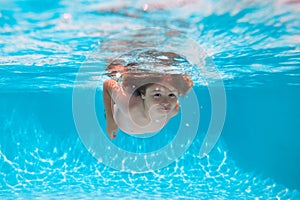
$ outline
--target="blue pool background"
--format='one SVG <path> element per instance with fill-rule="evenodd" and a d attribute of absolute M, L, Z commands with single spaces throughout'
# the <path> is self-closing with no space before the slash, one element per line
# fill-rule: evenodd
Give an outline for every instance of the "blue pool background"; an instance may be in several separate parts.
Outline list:
<path fill-rule="evenodd" d="M 300 150 L 299 146 L 300 98 L 300 40 L 299 4 L 280 1 L 252 2 L 243 1 L 238 3 L 223 1 L 195 2 L 180 6 L 175 3 L 132 2 L 70 1 L 16 1 L 1 1 L 0 6 L 0 57 L 0 187 L 0 198 L 6 199 L 25 198 L 92 198 L 199 199 L 270 199 L 278 197 L 285 199 L 299 199 L 300 181 Z M 141 174 L 122 172 L 107 167 L 90 155 L 80 140 L 74 124 L 72 112 L 72 90 L 77 71 L 95 48 L 99 47 L 99 42 L 120 31 L 154 26 L 158 26 L 179 30 L 199 43 L 213 60 L 223 79 L 226 91 L 227 103 L 227 110 L 225 123 L 220 140 L 207 158 L 199 159 L 198 152 L 210 120 L 210 99 L 207 87 L 198 82 L 194 88 L 201 106 L 201 118 L 197 135 L 188 151 L 177 161 L 163 169 Z M 136 140 L 135 144 L 122 143 L 125 139 L 120 134 L 118 143 L 128 150 L 137 151 L 148 145 L 146 140 Z M 162 139 L 170 139 L 171 130 L 168 136 L 161 134 L 151 148 L 159 148 Z M 97 93 L 97 98 L 101 99 L 101 89 Z M 102 109 L 100 101 L 96 106 Z"/>

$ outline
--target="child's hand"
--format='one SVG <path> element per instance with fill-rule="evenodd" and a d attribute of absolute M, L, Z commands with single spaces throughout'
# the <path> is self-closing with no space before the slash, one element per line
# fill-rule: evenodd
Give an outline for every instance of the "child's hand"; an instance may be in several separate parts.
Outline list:
<path fill-rule="evenodd" d="M 115 133 L 116 134 L 118 130 L 118 127 L 116 123 L 114 122 L 108 122 L 107 120 L 107 129 L 106 129 L 108 134 L 111 139 L 117 138 L 116 137 Z"/>

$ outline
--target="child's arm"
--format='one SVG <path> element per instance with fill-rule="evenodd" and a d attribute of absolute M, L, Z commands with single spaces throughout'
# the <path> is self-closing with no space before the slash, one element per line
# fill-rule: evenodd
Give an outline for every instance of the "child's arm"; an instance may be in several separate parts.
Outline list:
<path fill-rule="evenodd" d="M 114 138 L 116 137 L 115 134 L 118 130 L 118 127 L 114 120 L 113 115 L 112 107 L 114 103 L 112 96 L 113 90 L 117 89 L 120 87 L 116 81 L 112 80 L 106 80 L 103 85 L 103 90 L 104 102 L 106 117 L 106 130 L 110 138 Z"/>

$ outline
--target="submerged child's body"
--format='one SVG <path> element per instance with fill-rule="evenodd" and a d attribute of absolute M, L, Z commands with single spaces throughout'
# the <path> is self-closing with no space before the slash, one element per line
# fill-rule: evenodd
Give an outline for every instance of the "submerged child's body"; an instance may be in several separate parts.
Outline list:
<path fill-rule="evenodd" d="M 189 91 L 194 84 L 187 75 L 179 73 L 186 67 L 191 67 L 189 63 L 186 59 L 175 53 L 171 52 L 163 52 L 152 49 L 135 49 L 124 54 L 114 60 L 107 66 L 106 71 L 111 78 L 110 80 L 106 80 L 103 85 L 104 100 L 106 116 L 106 128 L 110 138 L 116 138 L 115 134 L 119 129 L 129 134 L 140 134 L 158 132 L 166 125 L 171 118 L 178 114 L 179 106 L 178 97 L 184 97 Z M 127 61 L 132 59 L 132 63 Z"/>
<path fill-rule="evenodd" d="M 111 138 L 115 138 L 119 127 L 123 131 L 130 134 L 140 134 L 156 132 L 162 129 L 173 116 L 177 115 L 179 108 L 178 96 L 184 96 L 189 91 L 193 84 L 191 80 L 185 75 L 164 75 L 154 76 L 150 75 L 144 76 L 140 76 L 127 74 L 123 77 L 123 81 L 122 85 L 115 80 L 106 80 L 103 87 L 107 126 L 107 132 Z"/>

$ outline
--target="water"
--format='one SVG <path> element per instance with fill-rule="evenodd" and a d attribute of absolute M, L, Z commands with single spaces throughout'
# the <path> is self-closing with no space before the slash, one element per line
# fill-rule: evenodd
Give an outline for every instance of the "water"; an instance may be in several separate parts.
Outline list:
<path fill-rule="evenodd" d="M 136 199 L 277 199 L 299 199 L 300 181 L 299 125 L 300 101 L 300 37 L 299 6 L 298 2 L 277 1 L 257 2 L 205 1 L 188 4 L 168 1 L 159 2 L 149 1 L 132 2 L 70 1 L 39 1 L 33 0 L 21 1 L 4 1 L 0 1 L 0 112 L 0 199 L 62 198 L 81 199 L 107 198 Z M 103 125 L 101 88 L 97 86 L 104 73 L 97 69 L 105 67 L 106 61 L 101 59 L 108 53 L 98 48 L 113 36 L 143 28 L 158 26 L 179 31 L 186 37 L 195 40 L 205 52 L 206 57 L 212 60 L 225 86 L 227 105 L 225 124 L 220 139 L 208 156 L 200 159 L 199 150 L 209 126 L 212 113 L 209 87 L 215 78 L 214 73 L 201 69 L 193 74 L 195 85 L 194 90 L 197 97 L 201 115 L 198 132 L 189 148 L 178 160 L 161 169 L 142 173 L 119 171 L 105 165 L 94 158 L 85 147 L 80 138 L 73 119 L 72 94 L 79 68 L 88 64 L 96 57 L 98 65 L 87 69 L 86 80 L 77 84 L 85 91 L 96 87 L 95 96 L 98 120 Z M 157 150 L 171 141 L 177 128 L 179 119 L 175 118 L 162 132 L 151 138 L 132 138 L 121 132 L 113 143 L 126 150 L 133 152 L 149 152 Z M 206 79 L 200 79 L 199 72 L 205 75 Z M 150 42 L 154 42 L 150 38 L 146 38 Z"/>

